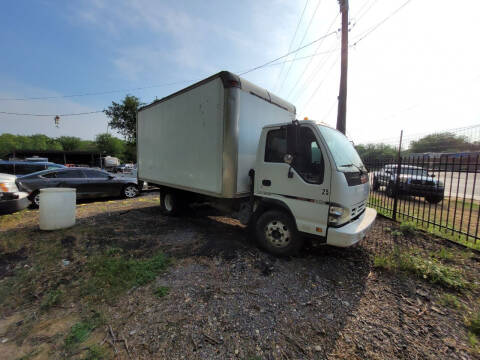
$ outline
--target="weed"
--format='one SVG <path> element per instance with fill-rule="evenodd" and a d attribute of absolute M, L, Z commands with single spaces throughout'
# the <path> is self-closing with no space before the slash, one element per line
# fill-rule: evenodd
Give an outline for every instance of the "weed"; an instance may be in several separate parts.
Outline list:
<path fill-rule="evenodd" d="M 155 295 L 159 298 L 165 297 L 169 293 L 170 289 L 168 287 L 164 286 L 159 286 L 161 287 L 156 288 L 154 292 Z"/>
<path fill-rule="evenodd" d="M 461 303 L 455 295 L 451 294 L 443 294 L 440 298 L 439 300 L 440 304 L 453 308 L 458 309 L 462 308 L 462 304 Z"/>
<path fill-rule="evenodd" d="M 404 235 L 401 231 L 397 230 L 393 230 L 392 232 L 391 230 L 391 235 L 394 236 L 400 236 Z"/>
<path fill-rule="evenodd" d="M 134 286 L 141 286 L 155 279 L 156 276 L 166 268 L 169 262 L 164 254 L 159 254 L 147 259 L 127 259 L 123 257 L 96 256 L 89 261 L 88 268 L 91 273 L 91 277 L 87 281 L 84 288 L 84 294 L 96 294 L 97 297 L 110 298 Z"/>
<path fill-rule="evenodd" d="M 379 268 L 384 268 L 388 270 L 397 270 L 408 272 L 432 283 L 441 285 L 445 287 L 460 290 L 466 289 L 471 287 L 471 285 L 464 277 L 461 271 L 451 266 L 444 265 L 435 259 L 426 259 L 419 255 L 406 251 L 400 251 L 397 247 L 391 255 L 377 255 L 374 260 L 374 265 Z"/>
<path fill-rule="evenodd" d="M 479 346 L 479 341 L 476 335 L 471 332 L 468 332 L 468 338 L 469 342 L 472 347 L 472 348 L 477 349 L 477 346 Z"/>
<path fill-rule="evenodd" d="M 87 356 L 83 359 L 88 360 L 102 360 L 107 358 L 107 356 L 106 352 L 103 348 L 98 345 L 93 345 L 88 348 Z"/>
<path fill-rule="evenodd" d="M 41 310 L 46 311 L 47 311 L 52 307 L 59 304 L 61 300 L 62 295 L 62 291 L 58 289 L 57 289 L 47 293 L 43 298 L 40 306 Z"/>
<path fill-rule="evenodd" d="M 454 257 L 454 256 L 453 252 L 447 249 L 442 247 L 440 250 L 433 252 L 429 253 L 431 257 L 446 261 L 449 261 L 453 259 Z"/>
<path fill-rule="evenodd" d="M 106 252 L 107 255 L 109 256 L 118 255 L 116 254 L 121 254 L 123 251 L 123 249 L 118 247 L 110 247 Z"/>
<path fill-rule="evenodd" d="M 81 343 L 85 341 L 90 335 L 92 331 L 103 323 L 103 320 L 99 313 L 95 312 L 92 316 L 75 324 L 71 327 L 70 331 L 64 341 L 67 351 L 71 351 L 76 346 Z"/>
<path fill-rule="evenodd" d="M 476 336 L 480 336 L 480 311 L 475 312 L 477 313 L 472 314 L 472 316 L 466 320 L 466 324 L 471 333 L 472 333 Z"/>
<path fill-rule="evenodd" d="M 416 231 L 416 226 L 414 223 L 410 222 L 402 222 L 399 227 L 399 231 L 404 235 L 407 236 L 411 236 L 415 235 Z"/>

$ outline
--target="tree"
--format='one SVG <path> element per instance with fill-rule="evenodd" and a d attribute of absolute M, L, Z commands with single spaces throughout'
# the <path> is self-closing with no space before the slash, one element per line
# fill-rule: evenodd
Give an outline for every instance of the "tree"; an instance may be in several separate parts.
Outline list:
<path fill-rule="evenodd" d="M 138 108 L 143 105 L 137 97 L 130 95 L 126 95 L 126 96 L 121 103 L 112 102 L 112 104 L 104 113 L 110 118 L 109 125 L 111 128 L 115 129 L 121 134 L 130 142 L 136 143 L 136 116 Z"/>
<path fill-rule="evenodd" d="M 468 141 L 467 137 L 453 134 L 455 133 L 446 132 L 442 133 L 428 135 L 416 141 L 412 141 L 410 144 L 410 151 L 414 153 L 437 152 L 456 152 L 467 151 L 480 150 L 480 145 Z"/>
<path fill-rule="evenodd" d="M 123 158 L 123 154 L 125 150 L 125 142 L 107 133 L 102 134 L 97 134 L 95 142 L 97 147 L 100 152 L 104 155 L 109 155 L 117 157 Z"/>
<path fill-rule="evenodd" d="M 379 144 L 375 144 L 369 143 L 371 144 L 360 144 L 356 146 L 356 149 L 362 159 L 370 159 L 389 158 L 397 156 L 397 150 L 393 146 L 381 143 Z"/>
<path fill-rule="evenodd" d="M 79 148 L 82 141 L 81 139 L 77 137 L 67 136 L 62 136 L 56 139 L 61 145 L 64 151 L 71 151 L 76 150 Z"/>

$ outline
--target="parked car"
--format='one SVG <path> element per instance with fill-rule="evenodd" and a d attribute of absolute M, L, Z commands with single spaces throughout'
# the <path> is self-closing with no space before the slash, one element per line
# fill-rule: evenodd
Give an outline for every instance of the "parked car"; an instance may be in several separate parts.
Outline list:
<path fill-rule="evenodd" d="M 44 188 L 59 187 L 67 187 L 76 189 L 77 199 L 122 196 L 126 198 L 132 198 L 138 195 L 140 191 L 137 184 L 137 180 L 133 178 L 118 178 L 102 170 L 83 168 L 65 168 L 61 169 L 45 170 L 17 178 L 17 186 L 23 191 L 28 192 L 30 201 L 37 207 L 40 201 L 39 197 L 40 189 Z"/>
<path fill-rule="evenodd" d="M 122 164 L 113 168 L 113 172 L 116 173 L 130 173 L 136 168 L 135 165 L 131 164 Z"/>
<path fill-rule="evenodd" d="M 400 194 L 419 196 L 424 197 L 426 201 L 433 203 L 437 203 L 443 200 L 444 194 L 444 185 L 440 180 L 434 179 L 435 175 L 433 174 L 429 174 L 427 170 L 420 167 L 408 165 L 405 165 L 400 167 L 399 186 L 398 190 Z M 392 198 L 395 194 L 395 184 L 397 176 L 397 164 L 386 164 L 382 170 L 374 173 L 372 184 L 374 191 L 380 190 L 380 186 L 385 186 L 387 195 Z"/>
<path fill-rule="evenodd" d="M 63 165 L 50 162 L 40 161 L 0 161 L 0 173 L 10 174 L 15 175 L 24 175 L 44 170 L 50 169 L 54 169 L 65 168 L 65 166 Z"/>
<path fill-rule="evenodd" d="M 16 184 L 16 176 L 8 174 L 0 174 L 0 214 L 7 214 L 15 212 L 23 209 L 27 207 L 30 203 L 28 197 L 28 193 L 24 192 L 20 192 Z"/>

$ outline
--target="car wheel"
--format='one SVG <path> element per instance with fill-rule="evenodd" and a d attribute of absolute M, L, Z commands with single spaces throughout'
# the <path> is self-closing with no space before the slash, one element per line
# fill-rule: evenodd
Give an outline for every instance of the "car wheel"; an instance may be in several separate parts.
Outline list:
<path fill-rule="evenodd" d="M 271 210 L 273 211 L 268 211 L 261 215 L 256 224 L 256 236 L 259 243 L 264 249 L 273 254 L 282 256 L 289 255 L 295 255 L 302 248 L 304 240 L 297 231 L 295 224 L 291 217 L 287 214 L 281 211 Z"/>
<path fill-rule="evenodd" d="M 139 193 L 139 189 L 138 189 L 137 185 L 133 184 L 129 184 L 123 188 L 123 196 L 126 198 L 132 198 L 136 197 Z"/>
<path fill-rule="evenodd" d="M 425 200 L 430 203 L 436 204 L 442 201 L 443 199 L 443 195 L 442 197 L 438 196 L 427 196 L 426 195 Z"/>
<path fill-rule="evenodd" d="M 160 203 L 162 212 L 167 215 L 174 216 L 180 213 L 184 206 L 183 202 L 179 195 L 175 192 L 167 189 L 163 189 L 160 193 Z"/>
<path fill-rule="evenodd" d="M 39 208 L 40 204 L 40 193 L 41 192 L 37 191 L 30 196 L 30 200 L 33 208 Z"/>

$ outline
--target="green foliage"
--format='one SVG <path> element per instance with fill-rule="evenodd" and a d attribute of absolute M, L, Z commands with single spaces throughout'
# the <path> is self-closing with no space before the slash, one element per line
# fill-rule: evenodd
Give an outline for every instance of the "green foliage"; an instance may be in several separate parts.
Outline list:
<path fill-rule="evenodd" d="M 87 356 L 86 354 L 85 360 L 102 360 L 107 358 L 107 354 L 105 350 L 101 347 L 98 345 L 93 345 L 88 348 Z"/>
<path fill-rule="evenodd" d="M 59 304 L 61 300 L 62 292 L 58 289 L 57 289 L 47 293 L 43 298 L 40 306 L 42 310 L 46 311 L 52 307 Z"/>
<path fill-rule="evenodd" d="M 470 288 L 472 285 L 464 277 L 462 272 L 454 267 L 445 265 L 434 259 L 427 259 L 412 252 L 402 251 L 397 248 L 392 254 L 384 255 L 377 255 L 374 259 L 374 267 L 383 268 L 391 271 L 398 270 L 413 274 L 431 283 L 439 285 L 456 290 L 462 290 Z"/>
<path fill-rule="evenodd" d="M 397 156 L 397 150 L 393 146 L 381 143 L 379 144 L 374 144 L 371 143 L 367 144 L 360 144 L 355 146 L 358 153 L 362 159 L 366 159 L 370 158 L 374 159 L 383 158 L 392 158 Z"/>
<path fill-rule="evenodd" d="M 476 311 L 478 312 L 472 314 L 470 318 L 467 319 L 466 324 L 470 332 L 477 336 L 480 336 L 480 311 Z"/>
<path fill-rule="evenodd" d="M 123 153 L 125 149 L 125 142 L 107 133 L 103 133 L 96 136 L 95 142 L 97 148 L 101 153 L 105 155 L 109 155 L 117 157 L 123 157 Z"/>
<path fill-rule="evenodd" d="M 69 333 L 64 341 L 66 350 L 70 351 L 78 345 L 86 340 L 94 330 L 104 322 L 100 314 L 95 312 L 92 316 L 77 323 L 72 326 Z"/>
<path fill-rule="evenodd" d="M 431 254 L 432 257 L 445 261 L 450 261 L 454 258 L 454 254 L 449 250 L 445 248 L 442 247 L 440 250 L 433 252 Z"/>
<path fill-rule="evenodd" d="M 155 295 L 159 298 L 165 297 L 169 293 L 170 289 L 168 287 L 164 286 L 159 286 L 161 287 L 156 288 L 154 292 Z"/>
<path fill-rule="evenodd" d="M 92 275 L 85 285 L 84 292 L 93 296 L 108 299 L 134 286 L 141 286 L 151 281 L 168 266 L 169 261 L 164 254 L 157 254 L 151 258 L 145 259 L 129 259 L 122 257 L 110 257 L 102 255 L 92 258 L 87 266 Z"/>
<path fill-rule="evenodd" d="M 410 144 L 410 151 L 414 153 L 437 152 L 455 152 L 479 150 L 480 148 L 480 144 L 468 142 L 467 137 L 453 134 L 448 132 L 428 135 L 416 141 L 412 141 Z"/>
<path fill-rule="evenodd" d="M 416 226 L 414 223 L 410 222 L 402 222 L 399 227 L 399 231 L 404 235 L 407 236 L 411 236 L 415 235 L 416 231 Z"/>
<path fill-rule="evenodd" d="M 138 98 L 128 94 L 120 103 L 113 102 L 104 113 L 110 118 L 109 126 L 114 129 L 115 129 L 126 138 L 129 142 L 136 143 L 136 115 L 138 109 L 142 104 Z"/>
<path fill-rule="evenodd" d="M 81 139 L 77 137 L 67 136 L 62 136 L 56 139 L 61 145 L 63 149 L 63 150 L 68 151 L 78 150 L 80 146 L 82 141 Z"/>
<path fill-rule="evenodd" d="M 443 294 L 441 298 L 439 300 L 440 304 L 453 308 L 458 309 L 462 308 L 462 305 L 456 296 L 452 294 Z"/>

